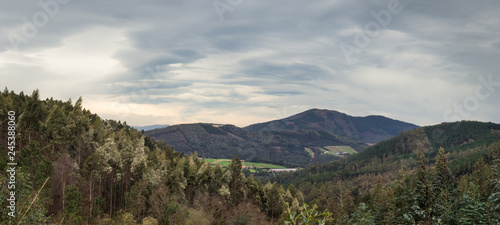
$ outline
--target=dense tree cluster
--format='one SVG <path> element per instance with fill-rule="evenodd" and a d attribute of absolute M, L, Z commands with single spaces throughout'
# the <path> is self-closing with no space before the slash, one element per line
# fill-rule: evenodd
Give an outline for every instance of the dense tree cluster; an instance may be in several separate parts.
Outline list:
<path fill-rule="evenodd" d="M 304 194 L 305 202 L 319 205 L 319 210 L 327 210 L 332 213 L 333 224 L 500 224 L 499 198 L 500 162 L 500 143 L 498 139 L 488 138 L 498 130 L 488 129 L 476 129 L 476 135 L 462 135 L 463 139 L 448 136 L 455 142 L 449 142 L 446 149 L 442 147 L 433 148 L 434 142 L 428 139 L 423 129 L 428 128 L 419 128 L 410 132 L 404 132 L 398 136 L 346 159 L 318 165 L 312 165 L 301 171 L 291 174 L 281 174 L 274 179 L 284 184 L 295 184 Z M 468 122 L 460 126 L 484 127 L 485 124 Z M 482 144 L 470 143 L 468 148 L 464 148 L 467 139 L 473 139 Z M 456 143 L 464 143 L 457 148 Z M 481 141 L 481 137 L 486 137 Z"/>
<path fill-rule="evenodd" d="M 159 142 L 145 136 L 142 132 L 130 127 L 124 122 L 103 119 L 83 108 L 81 97 L 73 105 L 71 100 L 66 102 L 50 99 L 40 100 L 38 90 L 30 96 L 23 93 L 17 94 L 6 89 L 0 96 L 0 137 L 1 143 L 0 168 L 6 172 L 7 161 L 6 144 L 7 115 L 8 111 L 15 111 L 17 116 L 16 134 L 16 143 L 18 168 L 16 193 L 17 199 L 17 213 L 15 219 L 2 212 L 0 221 L 9 221 L 14 224 L 19 221 L 38 191 L 41 190 L 21 224 L 89 224 L 264 224 L 281 220 L 287 202 L 296 213 L 300 211 L 300 207 L 304 202 L 302 193 L 292 186 L 287 189 L 276 183 L 263 184 L 252 177 L 246 177 L 242 172 L 242 166 L 238 157 L 234 158 L 226 170 L 212 166 L 197 157 L 196 153 L 186 156 Z M 8 178 L 5 173 L 0 173 L 0 205 L 5 206 L 8 192 L 5 182 Z M 48 177 L 48 183 L 40 189 Z"/>

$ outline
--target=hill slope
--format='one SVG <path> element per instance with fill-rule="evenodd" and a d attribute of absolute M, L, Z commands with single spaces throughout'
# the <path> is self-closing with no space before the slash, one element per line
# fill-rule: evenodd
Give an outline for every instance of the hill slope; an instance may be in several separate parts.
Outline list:
<path fill-rule="evenodd" d="M 241 128 L 231 125 L 209 124 L 205 123 L 176 125 L 165 128 L 146 131 L 146 135 L 165 142 L 177 150 L 188 154 L 196 151 L 201 157 L 216 158 L 231 158 L 237 155 L 241 158 L 247 160 L 277 163 L 281 165 L 292 166 L 305 166 L 312 162 L 324 162 L 334 160 L 345 156 L 338 154 L 327 154 L 326 149 L 338 146 L 349 146 L 358 151 L 365 149 L 368 144 L 384 140 L 398 134 L 404 130 L 410 130 L 418 126 L 380 116 L 354 117 L 336 111 L 312 109 L 285 119 L 256 124 Z"/>
<path fill-rule="evenodd" d="M 394 136 L 405 130 L 411 130 L 418 127 L 416 125 L 392 119 L 382 116 L 377 116 L 355 117 L 340 112 L 329 110 L 312 109 L 284 119 L 255 124 L 243 128 L 248 131 L 279 130 L 300 130 L 304 129 L 311 130 L 322 130 L 329 131 L 336 134 L 367 143 L 376 143 Z"/>
<path fill-rule="evenodd" d="M 242 159 L 260 162 L 272 162 L 287 166 L 305 166 L 310 163 L 313 159 L 305 148 L 312 148 L 324 146 L 330 146 L 345 145 L 350 146 L 359 151 L 367 147 L 364 143 L 334 134 L 328 131 L 294 130 L 270 131 L 248 131 L 233 125 L 224 125 L 201 123 L 195 124 L 186 124 L 170 126 L 166 128 L 146 131 L 145 134 L 157 140 L 165 141 L 168 145 L 173 146 L 176 151 L 180 151 L 186 153 L 192 153 L 197 150 L 198 155 L 205 158 L 232 158 L 237 155 Z M 316 157 L 316 161 L 322 158 L 336 159 L 336 156 L 324 156 L 320 157 Z M 320 155 L 320 151 L 316 150 L 316 155 Z"/>
<path fill-rule="evenodd" d="M 291 173 L 282 173 L 271 179 L 287 186 L 298 187 L 304 194 L 305 201 L 317 204 L 321 210 L 328 210 L 335 213 L 337 224 L 366 224 L 360 221 L 373 221 L 368 224 L 497 224 L 500 220 L 500 211 L 497 209 L 500 201 L 500 124 L 465 121 L 418 128 L 410 131 L 406 131 L 388 140 L 381 142 L 347 158 L 327 163 L 311 165 L 304 169 Z M 472 217 L 468 212 L 478 205 L 482 206 Z M 488 223 L 489 218 L 494 222 Z"/>
<path fill-rule="evenodd" d="M 340 160 L 320 164 L 310 165 L 305 169 L 294 173 L 281 175 L 277 179 L 286 184 L 294 184 L 298 186 L 305 183 L 331 182 L 341 178 L 348 181 L 359 179 L 359 177 L 380 174 L 391 177 L 399 171 L 403 165 L 411 169 L 417 166 L 416 155 L 419 148 L 423 151 L 429 163 L 433 163 L 439 148 L 443 147 L 448 158 L 448 164 L 452 174 L 458 176 L 472 172 L 475 163 L 481 158 L 487 163 L 491 163 L 500 153 L 500 144 L 496 144 L 500 139 L 500 124 L 466 121 L 451 123 L 444 123 L 437 125 L 418 128 L 411 131 L 406 131 L 394 137 L 370 147 L 359 153 Z"/>
<path fill-rule="evenodd" d="M 134 128 L 138 130 L 142 130 L 146 131 L 156 129 L 168 127 L 170 125 L 162 124 L 164 125 L 159 124 L 161 125 L 156 125 L 140 126 L 131 126 Z"/>

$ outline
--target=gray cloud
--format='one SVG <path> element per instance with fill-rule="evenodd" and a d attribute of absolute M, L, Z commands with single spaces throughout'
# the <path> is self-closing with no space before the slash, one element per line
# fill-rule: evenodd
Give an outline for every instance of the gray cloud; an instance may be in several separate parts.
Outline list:
<path fill-rule="evenodd" d="M 361 51 L 351 55 L 356 63 L 348 64 L 345 55 L 339 47 L 343 42 L 355 46 L 355 37 L 362 33 L 368 23 L 377 21 L 370 13 L 386 10 L 389 0 L 336 2 L 321 0 L 312 2 L 295 0 L 261 1 L 244 1 L 224 13 L 224 21 L 220 20 L 211 1 L 164 1 L 150 0 L 138 2 L 130 0 L 88 1 L 72 1 L 60 6 L 57 12 L 16 50 L 12 48 L 9 34 L 23 35 L 23 16 L 31 22 L 35 13 L 44 12 L 37 1 L 5 2 L 0 9 L 0 73 L 6 86 L 29 93 L 37 86 L 43 95 L 65 99 L 89 96 L 89 104 L 97 108 L 93 110 L 120 120 L 124 110 L 137 111 L 145 107 L 152 107 L 146 112 L 130 112 L 126 118 L 130 124 L 147 123 L 141 116 L 149 115 L 152 124 L 163 118 L 167 124 L 204 120 L 244 125 L 276 118 L 274 110 L 285 107 L 293 109 L 288 114 L 296 113 L 300 110 L 314 107 L 334 109 L 355 115 L 381 114 L 423 125 L 444 121 L 443 113 L 455 104 L 463 104 L 467 96 L 474 96 L 474 89 L 481 84 L 477 77 L 492 74 L 494 82 L 500 82 L 500 66 L 497 61 L 500 55 L 500 3 L 495 1 L 400 1 L 402 13 L 391 15 L 391 20 Z M 478 109 L 470 112 L 470 117 L 459 119 L 474 119 L 498 122 L 500 87 L 496 88 L 487 99 L 479 101 Z M 114 102 L 115 109 L 103 106 L 99 101 Z M 162 117 L 166 111 L 172 111 L 170 115 Z"/>

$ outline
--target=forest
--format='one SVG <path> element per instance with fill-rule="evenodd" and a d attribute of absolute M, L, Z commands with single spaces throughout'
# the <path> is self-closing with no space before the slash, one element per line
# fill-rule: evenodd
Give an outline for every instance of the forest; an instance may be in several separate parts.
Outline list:
<path fill-rule="evenodd" d="M 198 157 L 196 152 L 187 156 L 131 127 L 125 122 L 103 119 L 82 106 L 82 97 L 75 102 L 50 99 L 41 100 L 37 89 L 30 95 L 10 91 L 6 88 L 0 95 L 0 181 L 0 204 L 2 208 L 0 220 L 3 224 L 98 224 L 500 224 L 500 128 L 495 124 L 466 122 L 414 129 L 371 147 L 351 157 L 321 164 L 313 164 L 297 172 L 281 174 L 271 178 L 262 180 L 243 174 L 241 160 L 236 155 L 224 171 L 220 166 L 213 166 Z M 9 113 L 15 112 L 16 189 L 16 217 L 8 215 L 5 209 L 10 193 L 8 186 L 8 153 Z"/>
<path fill-rule="evenodd" d="M 17 94 L 6 89 L 0 96 L 1 142 L 0 166 L 3 172 L 8 170 L 7 138 L 8 116 L 9 111 L 14 111 L 18 115 L 16 123 L 16 159 L 17 163 L 16 186 L 16 217 L 9 216 L 4 210 L 9 195 L 7 171 L 1 173 L 0 204 L 3 208 L 0 218 L 3 224 L 16 224 L 22 219 L 21 224 L 255 224 L 278 223 L 285 209 L 298 213 L 303 205 L 303 194 L 292 186 L 285 188 L 277 183 L 263 183 L 243 174 L 240 160 L 236 156 L 225 170 L 212 166 L 197 157 L 196 153 L 187 156 L 174 151 L 171 147 L 147 137 L 143 133 L 119 121 L 105 120 L 83 108 L 81 97 L 73 104 L 71 100 L 65 102 L 52 99 L 40 100 L 38 89 L 29 96 L 22 93 Z"/>
<path fill-rule="evenodd" d="M 283 174 L 271 179 L 285 185 L 293 185 L 303 192 L 305 202 L 318 205 L 319 210 L 326 210 L 332 212 L 333 224 L 500 224 L 500 124 L 465 121 L 418 128 L 410 131 L 404 131 L 400 135 L 378 144 L 348 158 L 321 164 L 313 164 L 303 170 L 290 174 Z M 438 132 L 438 136 L 430 135 Z"/>

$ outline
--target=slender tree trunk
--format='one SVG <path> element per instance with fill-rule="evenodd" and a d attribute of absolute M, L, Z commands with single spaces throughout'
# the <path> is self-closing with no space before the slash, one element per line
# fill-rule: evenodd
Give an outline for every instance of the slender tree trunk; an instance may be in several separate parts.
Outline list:
<path fill-rule="evenodd" d="M 90 205 L 89 218 L 93 217 L 92 216 L 93 201 L 92 198 L 92 187 L 93 179 L 91 178 L 93 178 L 92 174 L 93 174 L 91 171 L 90 176 L 90 186 L 89 191 Z"/>
<path fill-rule="evenodd" d="M 65 206 L 65 182 L 66 182 L 64 178 L 64 172 L 62 172 L 62 208 L 64 212 Z"/>
<path fill-rule="evenodd" d="M 113 176 L 111 173 L 110 190 L 110 218 L 112 218 L 113 201 Z"/>

